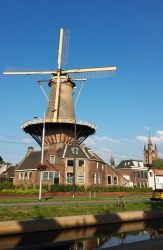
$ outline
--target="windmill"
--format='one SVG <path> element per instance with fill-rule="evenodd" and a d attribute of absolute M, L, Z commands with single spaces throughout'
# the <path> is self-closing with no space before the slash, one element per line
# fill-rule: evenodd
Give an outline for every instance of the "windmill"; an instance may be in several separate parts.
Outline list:
<path fill-rule="evenodd" d="M 74 144 L 74 123 L 76 126 L 76 143 L 80 144 L 90 135 L 95 134 L 97 127 L 89 122 L 84 122 L 81 120 L 77 121 L 75 117 L 73 95 L 73 89 L 76 86 L 74 82 L 78 80 L 83 80 L 82 86 L 77 97 L 78 99 L 85 80 L 91 78 L 103 77 L 107 77 L 113 75 L 117 67 L 82 68 L 63 70 L 60 65 L 66 64 L 68 56 L 69 36 L 69 29 L 60 29 L 59 41 L 58 54 L 58 60 L 57 58 L 58 68 L 55 70 L 41 70 L 41 71 L 25 69 L 25 70 L 14 68 L 7 67 L 3 74 L 8 75 L 42 75 L 44 74 L 51 75 L 51 79 L 41 80 L 37 80 L 45 95 L 48 101 L 48 105 L 46 113 L 44 120 L 42 119 L 35 119 L 32 121 L 28 121 L 24 123 L 21 127 L 23 131 L 30 134 L 36 141 L 40 146 L 42 141 L 42 130 L 43 122 L 45 121 L 46 132 L 45 135 L 45 146 L 55 143 L 59 146 L 65 144 Z M 50 98 L 48 98 L 41 85 L 41 82 L 48 82 L 48 85 L 51 87 Z"/>

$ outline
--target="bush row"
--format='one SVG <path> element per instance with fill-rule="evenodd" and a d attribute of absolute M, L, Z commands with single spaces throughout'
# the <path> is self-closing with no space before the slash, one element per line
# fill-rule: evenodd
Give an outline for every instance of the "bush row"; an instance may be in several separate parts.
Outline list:
<path fill-rule="evenodd" d="M 141 193 L 152 192 L 152 188 L 145 187 L 143 188 L 136 187 L 136 188 L 127 187 L 119 186 L 109 186 L 105 187 L 99 186 L 89 186 L 85 187 L 84 185 L 81 186 L 75 185 L 75 192 L 90 192 L 88 191 L 97 192 L 124 192 L 137 193 Z M 0 193 L 20 194 L 35 194 L 39 192 L 39 186 L 35 186 L 31 185 L 27 187 L 22 186 L 24 185 L 15 186 L 13 183 L 9 182 L 3 182 L 1 183 L 0 184 Z M 47 186 L 49 185 L 43 185 L 42 188 L 42 193 L 51 192 L 71 192 L 72 190 L 72 185 L 60 184 L 54 184 L 54 185 Z"/>

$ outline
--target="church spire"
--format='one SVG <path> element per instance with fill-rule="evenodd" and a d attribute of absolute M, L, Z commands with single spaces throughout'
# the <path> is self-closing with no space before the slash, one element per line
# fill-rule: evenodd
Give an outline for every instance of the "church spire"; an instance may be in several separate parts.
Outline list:
<path fill-rule="evenodd" d="M 112 156 L 112 151 L 111 151 L 110 164 L 113 168 L 115 166 L 114 159 L 113 154 Z"/>
<path fill-rule="evenodd" d="M 148 145 L 152 145 L 151 136 L 150 138 L 150 133 L 149 131 L 148 141 Z"/>

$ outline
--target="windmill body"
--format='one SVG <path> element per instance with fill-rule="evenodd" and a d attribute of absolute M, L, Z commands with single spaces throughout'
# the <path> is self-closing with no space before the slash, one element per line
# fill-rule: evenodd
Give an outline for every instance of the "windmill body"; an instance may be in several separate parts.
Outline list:
<path fill-rule="evenodd" d="M 57 148 L 65 144 L 74 144 L 74 138 L 77 138 L 75 142 L 78 146 L 90 135 L 95 134 L 97 127 L 89 122 L 84 122 L 81 120 L 76 120 L 74 107 L 73 92 L 75 85 L 75 80 L 84 80 L 90 78 L 101 77 L 105 77 L 113 75 L 117 67 L 92 68 L 84 69 L 78 69 L 62 70 L 61 66 L 67 57 L 69 37 L 69 30 L 60 29 L 59 43 L 58 54 L 58 69 L 54 71 L 50 70 L 37 71 L 35 70 L 23 70 L 19 69 L 7 68 L 3 74 L 12 75 L 19 74 L 30 75 L 39 74 L 37 75 L 46 74 L 50 74 L 52 75 L 51 79 L 45 80 L 37 80 L 39 84 L 42 82 L 48 82 L 50 88 L 51 88 L 49 100 L 47 109 L 46 114 L 44 119 L 34 119 L 34 120 L 25 122 L 21 127 L 23 131 L 30 134 L 41 147 L 42 141 L 42 131 L 44 121 L 45 123 L 45 148 L 52 144 L 56 144 Z M 76 126 L 76 136 L 74 137 L 74 132 Z"/>

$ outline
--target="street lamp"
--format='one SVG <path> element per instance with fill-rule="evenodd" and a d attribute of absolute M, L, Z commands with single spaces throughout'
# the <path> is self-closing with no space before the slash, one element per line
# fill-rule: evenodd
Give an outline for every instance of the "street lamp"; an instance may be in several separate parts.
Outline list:
<path fill-rule="evenodd" d="M 43 172 L 42 165 L 43 167 L 44 152 L 44 145 L 45 131 L 45 113 L 44 113 L 43 128 L 42 136 L 42 140 L 41 155 L 41 165 L 40 174 L 40 178 L 39 193 L 39 201 L 41 201 L 42 191 L 42 182 Z"/>
<path fill-rule="evenodd" d="M 43 168 L 44 152 L 44 148 L 45 132 L 45 111 L 44 113 L 43 124 L 42 139 L 41 154 L 41 161 L 40 174 L 40 178 L 39 193 L 39 201 L 41 201 L 42 191 L 42 186 L 43 172 L 44 168 Z M 55 109 L 51 111 L 53 112 L 57 111 L 55 110 Z M 37 118 L 39 117 L 35 117 L 33 118 Z"/>
<path fill-rule="evenodd" d="M 75 195 L 75 169 L 76 155 L 76 117 L 75 119 L 74 134 L 74 154 L 73 169 L 73 183 L 72 196 L 74 199 Z"/>
<path fill-rule="evenodd" d="M 45 112 L 44 115 L 43 124 L 42 139 L 41 154 L 41 162 L 40 173 L 40 177 L 39 192 L 39 201 L 41 201 L 42 191 L 42 184 L 43 170 L 42 165 L 43 167 L 44 152 L 44 145 L 45 131 Z M 39 117 L 35 117 L 33 118 L 37 118 Z"/>

